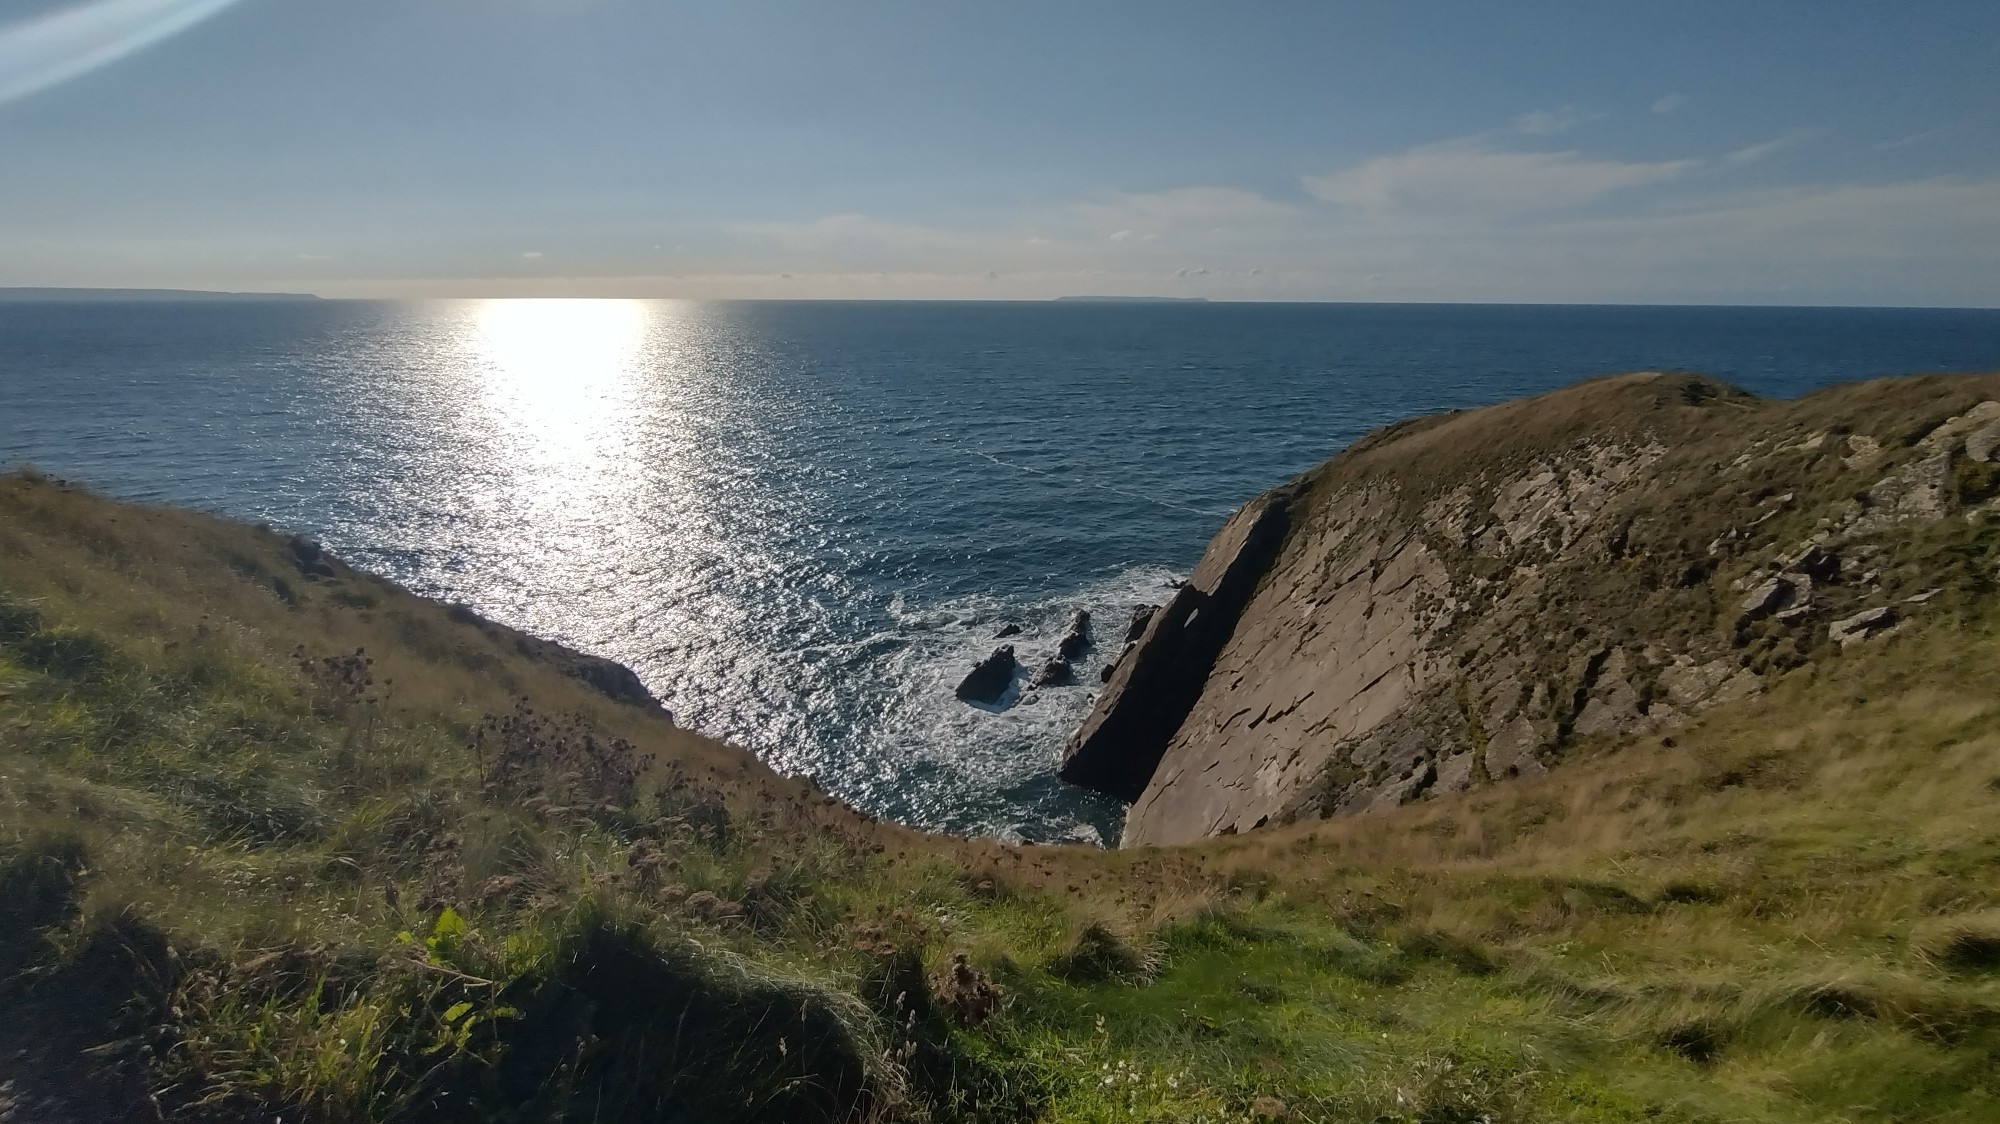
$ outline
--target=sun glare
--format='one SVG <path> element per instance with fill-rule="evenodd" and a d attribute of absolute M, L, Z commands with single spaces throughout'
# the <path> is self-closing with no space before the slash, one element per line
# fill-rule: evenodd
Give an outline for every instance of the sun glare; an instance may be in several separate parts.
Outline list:
<path fill-rule="evenodd" d="M 527 299 L 487 301 L 480 308 L 476 320 L 481 346 L 498 371 L 519 387 L 544 386 L 550 390 L 586 393 L 623 377 L 644 334 L 646 306 L 638 301 L 614 300 Z"/>
<path fill-rule="evenodd" d="M 569 475 L 606 456 L 615 456 L 623 406 L 636 377 L 637 362 L 647 331 L 650 311 L 644 302 L 623 300 L 528 299 L 487 301 L 477 308 L 467 343 L 483 367 L 481 382 L 488 405 L 517 442 L 517 451 L 543 473 Z"/>

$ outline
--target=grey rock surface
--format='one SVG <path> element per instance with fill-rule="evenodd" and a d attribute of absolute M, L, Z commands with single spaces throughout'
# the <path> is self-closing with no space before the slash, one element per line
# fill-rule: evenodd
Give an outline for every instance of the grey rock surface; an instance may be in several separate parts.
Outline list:
<path fill-rule="evenodd" d="M 1894 625 L 1897 620 L 1896 610 L 1890 606 L 1877 606 L 1833 622 L 1828 625 L 1828 638 L 1844 647 L 1865 639 Z"/>
<path fill-rule="evenodd" d="M 2000 421 L 2000 378 L 1896 383 L 1886 405 L 1867 385 L 1794 403 L 1764 403 L 1698 376 L 1643 374 L 1596 381 L 1533 400 L 1415 420 L 1372 433 L 1334 460 L 1240 509 L 1217 535 L 1189 583 L 1151 618 L 1117 664 L 1065 755 L 1063 778 L 1131 801 L 1122 845 L 1172 844 L 1306 818 L 1356 814 L 1546 772 L 1577 742 L 1662 730 L 1762 691 L 1768 678 L 1809 658 L 1819 621 L 1833 619 L 1832 638 L 1877 635 L 1895 619 L 1854 613 L 1861 598 L 1914 593 L 1894 544 L 1960 511 L 1954 465 L 1969 437 Z M 1864 431 L 1876 416 L 1936 418 L 1912 440 L 1909 421 L 1887 421 L 1889 437 Z M 1843 413 L 1840 392 L 1864 403 Z"/>

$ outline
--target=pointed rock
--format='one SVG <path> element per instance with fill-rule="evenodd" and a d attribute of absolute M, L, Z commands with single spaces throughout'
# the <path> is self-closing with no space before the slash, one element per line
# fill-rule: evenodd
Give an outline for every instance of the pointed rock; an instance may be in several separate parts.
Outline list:
<path fill-rule="evenodd" d="M 991 704 L 998 701 L 1010 686 L 1018 664 L 1013 645 L 1003 645 L 974 667 L 957 687 L 955 694 L 961 700 Z"/>

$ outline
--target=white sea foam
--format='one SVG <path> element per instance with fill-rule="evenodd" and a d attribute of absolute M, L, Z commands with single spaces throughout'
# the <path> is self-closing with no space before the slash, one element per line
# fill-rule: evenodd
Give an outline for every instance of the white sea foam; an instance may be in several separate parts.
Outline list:
<path fill-rule="evenodd" d="M 1022 602 L 991 594 L 969 595 L 922 608 L 901 607 L 897 618 L 908 643 L 885 661 L 884 672 L 902 685 L 888 711 L 881 716 L 880 736 L 912 755 L 1005 789 L 1054 775 L 1062 744 L 1087 714 L 1097 692 L 1101 669 L 1120 652 L 1123 630 L 1135 607 L 1162 604 L 1172 593 L 1178 576 L 1164 567 L 1140 565 L 1068 592 Z M 955 698 L 954 689 L 970 668 L 1001 644 L 1014 645 L 1020 665 L 1011 688 L 996 709 L 970 705 Z M 1077 676 L 1074 686 L 1030 688 L 1026 684 L 1036 668 L 1053 654 L 1075 610 L 1091 612 L 1093 645 L 1072 662 Z M 1105 804 L 1093 801 L 1077 809 L 1078 817 L 1044 813 L 1032 825 L 1001 817 L 980 825 L 984 833 L 1007 837 L 1027 826 L 1045 840 L 1084 829 L 1095 839 L 1116 817 Z M 1020 626 L 1020 634 L 1002 639 L 997 632 L 1008 623 Z"/>

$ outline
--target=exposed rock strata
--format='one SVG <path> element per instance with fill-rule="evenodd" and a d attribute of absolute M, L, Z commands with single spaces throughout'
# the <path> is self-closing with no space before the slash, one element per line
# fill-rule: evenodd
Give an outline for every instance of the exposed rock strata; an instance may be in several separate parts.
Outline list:
<path fill-rule="evenodd" d="M 1263 572 L 1285 540 L 1291 491 L 1280 488 L 1251 502 L 1228 519 L 1191 576 L 1167 605 L 1150 615 L 1135 647 L 1118 662 L 1105 684 L 1096 706 L 1067 748 L 1060 775 L 1067 781 L 1129 800 L 1137 798 L 1154 772 L 1168 740 L 1181 725 Z"/>
<path fill-rule="evenodd" d="M 1132 801 L 1125 844 L 1180 842 L 1308 817 L 1352 814 L 1548 770 L 1575 744 L 1677 725 L 1704 709 L 1761 692 L 1768 677 L 1887 629 L 1923 605 L 1905 596 L 1933 584 L 1909 544 L 1964 513 L 1979 528 L 2000 501 L 2000 472 L 1986 466 L 2000 445 L 2000 378 L 1903 380 L 1839 388 L 1793 403 L 1768 403 L 1696 376 L 1645 374 L 1601 380 L 1533 400 L 1415 420 L 1372 434 L 1326 465 L 1248 504 L 1224 525 L 1185 588 L 1153 617 L 1119 662 L 1065 757 L 1064 778 Z"/>

